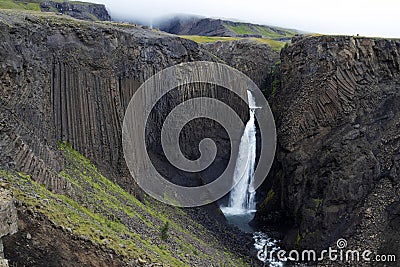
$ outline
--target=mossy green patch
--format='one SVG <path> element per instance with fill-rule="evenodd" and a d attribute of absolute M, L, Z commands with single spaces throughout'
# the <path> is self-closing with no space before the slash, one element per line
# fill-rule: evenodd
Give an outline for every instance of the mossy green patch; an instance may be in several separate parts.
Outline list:
<path fill-rule="evenodd" d="M 300 245 L 301 239 L 300 230 L 297 231 L 296 241 L 296 245 Z"/>
<path fill-rule="evenodd" d="M 314 208 L 315 212 L 318 211 L 318 210 L 322 204 L 323 200 L 324 199 L 318 198 L 313 198 L 312 200 L 314 204 L 315 210 Z"/>
<path fill-rule="evenodd" d="M 274 198 L 276 194 L 272 188 L 268 191 L 268 192 L 267 196 L 261 204 L 260 207 L 262 210 L 266 209 L 271 200 Z"/>
<path fill-rule="evenodd" d="M 271 48 L 277 51 L 279 51 L 284 47 L 286 43 L 284 42 L 279 41 L 267 38 L 248 38 L 251 40 L 261 43 L 269 45 Z"/>
<path fill-rule="evenodd" d="M 161 234 L 161 238 L 163 241 L 167 241 L 168 237 L 169 237 L 168 233 L 169 227 L 169 223 L 167 220 L 163 226 L 163 228 L 162 226 L 160 230 Z"/>
<path fill-rule="evenodd" d="M 273 50 L 279 51 L 284 47 L 285 43 L 286 42 L 283 42 L 267 38 L 257 38 L 253 37 L 249 38 L 233 37 L 209 36 L 186 35 L 185 35 L 182 35 L 179 37 L 191 40 L 201 44 L 202 43 L 211 43 L 220 41 L 222 42 L 240 40 L 247 40 L 254 41 L 260 43 L 269 45 Z"/>
<path fill-rule="evenodd" d="M 271 95 L 274 96 L 278 91 L 280 87 L 280 81 L 278 79 L 274 79 L 272 83 L 272 91 Z"/>

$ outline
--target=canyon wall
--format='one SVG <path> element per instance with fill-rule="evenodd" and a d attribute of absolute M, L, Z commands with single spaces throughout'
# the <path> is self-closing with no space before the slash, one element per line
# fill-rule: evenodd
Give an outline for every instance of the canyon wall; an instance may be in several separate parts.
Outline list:
<path fill-rule="evenodd" d="M 272 84 L 276 77 L 275 68 L 275 64 L 280 60 L 279 51 L 266 44 L 256 41 L 243 39 L 243 40 L 228 41 L 208 43 L 202 44 L 202 47 L 213 54 L 224 63 L 241 71 L 254 81 L 257 85 L 266 95 L 270 95 L 272 92 Z"/>
<path fill-rule="evenodd" d="M 282 77 L 280 91 L 270 100 L 276 121 L 278 138 L 278 149 L 273 171 L 263 190 L 269 195 L 260 206 L 260 218 L 267 225 L 272 223 L 271 214 L 281 214 L 281 222 L 289 222 L 289 228 L 283 240 L 290 247 L 315 248 L 319 249 L 335 243 L 338 238 L 346 238 L 353 247 L 368 247 L 375 252 L 385 247 L 393 253 L 398 252 L 398 230 L 394 230 L 393 222 L 398 222 L 400 163 L 400 141 L 399 137 L 400 115 L 399 103 L 400 99 L 400 41 L 368 38 L 327 36 L 313 37 L 295 37 L 292 44 L 281 52 L 281 73 Z"/>
<path fill-rule="evenodd" d="M 51 186 L 54 191 L 66 187 L 57 176 L 60 166 L 56 149 L 57 142 L 66 141 L 98 165 L 102 171 L 128 189 L 134 190 L 132 179 L 126 171 L 121 142 L 121 127 L 125 109 L 133 93 L 145 80 L 158 71 L 181 62 L 212 59 L 193 42 L 138 27 L 107 24 L 92 25 L 83 21 L 70 20 L 54 16 L 41 16 L 35 17 L 21 13 L 15 16 L 2 13 L 0 55 L 1 115 L 2 157 L 9 159 L 1 162 L 9 168 L 13 168 L 31 174 L 34 179 Z"/>
<path fill-rule="evenodd" d="M 77 197 L 70 182 L 60 172 L 72 164 L 62 154 L 59 144 L 66 144 L 81 153 L 93 163 L 101 173 L 118 184 L 125 190 L 133 194 L 150 208 L 161 204 L 145 198 L 127 169 L 123 155 L 121 130 L 124 113 L 132 95 L 144 81 L 160 70 L 184 62 L 201 61 L 215 61 L 214 57 L 192 41 L 142 27 L 112 22 L 88 22 L 51 14 L 0 11 L 0 122 L 0 171 L 17 172 L 38 182 L 53 193 Z M 194 222 L 211 233 L 204 236 L 217 236 L 219 241 L 245 258 L 249 255 L 252 239 L 227 226 L 215 203 L 198 209 L 172 211 L 167 215 L 175 219 L 178 213 Z M 162 154 L 159 137 L 160 121 L 168 110 L 184 99 L 203 93 L 217 96 L 233 107 L 238 103 L 237 96 L 225 92 L 223 88 L 195 86 L 195 90 L 177 88 L 172 94 L 161 101 L 154 112 L 154 120 L 148 124 L 148 146 L 153 149 L 154 159 L 161 161 Z M 182 146 L 186 154 L 195 156 L 198 152 L 196 140 L 204 136 L 204 125 L 190 127 L 183 133 Z M 40 230 L 43 235 L 59 235 L 45 219 L 46 227 L 39 227 L 34 217 L 32 227 L 28 222 L 32 221 L 29 204 L 26 217 L 24 207 L 20 208 L 20 223 L 30 231 Z M 209 128 L 223 146 L 221 158 L 229 154 L 227 136 L 220 132 L 220 128 L 216 125 Z M 31 251 L 21 244 L 16 250 L 8 253 L 23 263 Z M 178 173 L 178 183 L 193 183 L 193 177 L 196 185 L 202 182 L 200 176 L 190 177 Z M 238 111 L 244 121 L 249 110 L 243 106 Z M 21 234 L 8 239 L 9 243 L 26 238 Z M 29 247 L 34 250 L 40 250 L 40 241 Z M 158 241 L 158 228 L 151 228 L 155 235 Z M 68 239 L 69 248 L 74 248 L 74 242 Z M 132 218 L 138 224 L 142 223 L 138 218 Z M 167 172 L 175 174 L 167 165 Z M 41 253 L 37 258 L 42 262 L 43 258 Z M 170 247 L 177 247 L 174 242 Z"/>

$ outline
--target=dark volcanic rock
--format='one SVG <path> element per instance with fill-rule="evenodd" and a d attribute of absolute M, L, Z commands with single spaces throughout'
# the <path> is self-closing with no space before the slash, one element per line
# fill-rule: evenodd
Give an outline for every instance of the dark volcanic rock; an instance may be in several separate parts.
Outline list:
<path fill-rule="evenodd" d="M 69 1 L 61 2 L 45 1 L 40 3 L 40 7 L 42 11 L 47 12 L 56 12 L 60 14 L 64 14 L 79 19 L 93 21 L 98 21 L 96 20 L 105 21 L 110 21 L 111 17 L 106 9 L 105 5 L 101 4 L 90 3 L 80 2 L 67 2 Z"/>
<path fill-rule="evenodd" d="M 181 62 L 209 59 L 194 42 L 163 34 L 134 27 L 119 28 L 115 26 L 99 24 L 95 27 L 83 21 L 66 20 L 61 17 L 38 17 L 38 22 L 32 23 L 24 18 L 23 14 L 14 18 L 1 14 L 2 19 L 11 25 L 0 24 L 0 36 L 3 41 L 0 45 L 0 71 L 2 130 L 1 157 L 9 159 L 1 162 L 9 167 L 33 174 L 33 178 L 47 184 L 52 183 L 52 188 L 56 191 L 64 186 L 57 176 L 61 164 L 54 149 L 58 141 L 66 141 L 93 161 L 108 175 L 126 188 L 133 190 L 135 185 L 126 170 L 122 153 L 121 134 L 121 125 L 126 107 L 135 90 L 148 78 L 156 72 L 164 68 Z"/>
<path fill-rule="evenodd" d="M 102 266 L 106 267 L 127 266 L 123 259 L 113 251 L 108 251 L 89 241 L 60 230 L 44 216 L 40 214 L 34 214 L 24 206 L 18 209 L 18 226 L 20 230 L 16 235 L 6 237 L 4 241 L 5 247 L 5 253 L 8 257 L 12 265 L 39 266 Z"/>
<path fill-rule="evenodd" d="M 284 241 L 288 247 L 298 246 L 309 249 L 326 247 L 342 237 L 350 239 L 349 246 L 356 246 L 360 243 L 375 252 L 383 243 L 383 239 L 377 237 L 386 232 L 390 236 L 394 228 L 390 225 L 397 220 L 397 207 L 390 204 L 400 199 L 398 194 L 400 147 L 399 131 L 400 127 L 400 40 L 395 40 L 326 36 L 297 38 L 292 45 L 281 52 L 282 68 L 282 89 L 271 101 L 276 121 L 279 145 L 273 174 L 264 190 L 270 192 L 270 198 L 263 203 L 263 210 L 257 216 L 261 221 L 277 211 L 283 216 L 294 218 L 291 230 L 287 232 Z M 383 229 L 387 226 L 387 230 L 372 227 L 377 224 L 381 224 Z M 388 206 L 388 215 L 384 208 Z"/>
<path fill-rule="evenodd" d="M 191 35 L 214 36 L 235 36 L 236 34 L 232 31 L 226 28 L 222 20 L 218 19 L 207 19 L 209 18 L 202 19 L 195 17 L 191 17 L 183 18 L 177 17 L 168 21 L 160 23 L 160 25 L 157 25 L 161 30 L 169 33 L 181 35 Z"/>
<path fill-rule="evenodd" d="M 82 21 L 61 16 L 42 14 L 28 15 L 21 13 L 2 11 L 0 16 L 0 107 L 0 169 L 16 171 L 25 173 L 55 193 L 69 193 L 69 183 L 59 175 L 65 163 L 57 146 L 59 142 L 66 142 L 87 157 L 104 174 L 140 199 L 141 193 L 127 169 L 122 149 L 122 124 L 125 110 L 133 94 L 144 81 L 160 70 L 183 62 L 216 60 L 195 42 L 159 32 L 125 24 Z M 225 220 L 215 204 L 188 211 L 181 216 L 190 218 L 210 229 L 230 249 L 246 258 L 251 246 L 240 246 L 245 241 L 250 245 L 252 241 L 251 236 L 238 233 L 225 224 Z M 179 87 L 175 92 L 175 98 L 163 99 L 155 112 L 161 114 L 182 99 L 198 92 Z M 36 251 L 42 244 L 38 243 L 33 249 L 20 248 L 8 254 L 25 262 L 21 255 L 25 253 L 36 253 L 31 262 L 44 261 L 42 253 L 52 249 L 52 245 L 45 245 L 44 250 Z M 159 138 L 156 134 L 162 126 L 155 120 L 148 128 L 149 147 L 154 149 L 153 153 L 159 156 L 160 152 Z M 192 131 L 182 137 L 183 150 L 188 150 L 188 154 L 198 153 L 197 144 L 190 143 L 206 131 L 202 130 Z M 232 105 L 237 99 L 226 95 L 215 87 L 205 93 L 219 95 Z M 65 245 L 67 252 L 73 249 L 76 243 L 67 241 Z M 220 129 L 207 126 L 215 134 Z M 181 183 L 186 176 L 179 176 Z M 215 136 L 222 142 L 223 136 Z M 199 177 L 195 177 L 197 182 L 201 181 Z M 178 215 L 170 213 L 171 218 Z M 223 149 L 224 154 L 230 152 Z"/>
<path fill-rule="evenodd" d="M 270 94 L 272 90 L 271 86 L 275 76 L 275 65 L 278 61 L 280 57 L 279 52 L 271 48 L 269 45 L 249 40 L 236 40 L 234 41 L 230 41 L 207 43 L 201 44 L 205 49 L 220 59 L 225 63 L 241 71 L 252 79 L 257 85 L 261 89 L 268 95 Z"/>

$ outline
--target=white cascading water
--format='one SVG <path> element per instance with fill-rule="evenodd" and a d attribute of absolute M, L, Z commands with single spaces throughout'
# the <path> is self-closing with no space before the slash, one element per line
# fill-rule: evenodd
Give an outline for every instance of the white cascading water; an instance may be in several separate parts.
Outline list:
<path fill-rule="evenodd" d="M 255 110 L 260 107 L 256 106 L 254 98 L 251 92 L 247 91 L 250 115 L 249 121 L 246 124 L 239 146 L 238 157 L 236 161 L 234 174 L 233 178 L 235 185 L 230 194 L 229 203 L 227 207 L 221 207 L 221 209 L 230 224 L 235 225 L 245 232 L 252 232 L 255 230 L 247 224 L 252 220 L 255 212 L 255 191 L 250 193 L 254 177 L 256 153 L 256 137 L 255 114 Z M 255 242 L 254 247 L 257 251 L 264 250 L 264 246 L 267 246 L 269 251 L 277 252 L 280 248 L 278 245 L 278 241 L 261 232 L 254 232 L 253 237 Z M 267 257 L 264 261 L 268 266 L 275 267 L 282 267 L 283 263 L 274 258 L 271 259 Z"/>
<path fill-rule="evenodd" d="M 235 186 L 231 192 L 228 206 L 222 209 L 224 213 L 234 215 L 255 212 L 255 201 L 254 203 L 255 191 L 250 194 L 250 191 L 254 176 L 256 153 L 256 137 L 255 114 L 256 107 L 254 98 L 250 91 L 247 91 L 250 115 L 249 121 L 246 124 L 239 146 L 238 157 L 236 161 L 233 181 L 234 179 Z"/>

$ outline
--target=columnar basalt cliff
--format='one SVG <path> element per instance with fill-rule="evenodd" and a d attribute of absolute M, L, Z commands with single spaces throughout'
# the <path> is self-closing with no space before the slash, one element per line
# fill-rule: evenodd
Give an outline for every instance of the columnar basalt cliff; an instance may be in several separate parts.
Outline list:
<path fill-rule="evenodd" d="M 269 196 L 260 207 L 259 217 L 271 223 L 269 215 L 277 211 L 284 217 L 295 219 L 284 239 L 285 244 L 290 247 L 314 248 L 321 249 L 333 244 L 339 238 L 349 239 L 349 246 L 356 248 L 368 248 L 375 252 L 384 250 L 388 253 L 398 253 L 399 232 L 394 227 L 394 222 L 398 222 L 400 163 L 400 141 L 399 137 L 400 111 L 398 103 L 400 99 L 400 40 L 394 40 L 348 37 L 323 36 L 319 37 L 295 37 L 291 46 L 281 52 L 281 89 L 271 101 L 276 120 L 279 146 L 277 153 L 275 166 L 269 182 L 264 190 L 269 191 Z"/>
<path fill-rule="evenodd" d="M 62 16 L 39 13 L 27 13 L 3 10 L 0 14 L 0 108 L 1 112 L 0 123 L 0 177 L 10 180 L 23 202 L 19 208 L 21 226 L 25 232 L 7 240 L 8 244 L 20 244 L 8 252 L 16 264 L 47 266 L 44 257 L 56 246 L 48 245 L 41 247 L 40 242 L 58 243 L 57 238 L 65 239 L 65 247 L 70 254 L 58 249 L 54 252 L 54 266 L 76 259 L 71 266 L 79 266 L 87 260 L 89 265 L 108 264 L 110 257 L 118 257 L 114 265 L 133 264 L 150 265 L 154 263 L 168 262 L 165 255 L 175 255 L 174 265 L 185 264 L 191 261 L 203 266 L 226 264 L 247 265 L 245 261 L 251 247 L 251 236 L 243 236 L 237 230 L 227 227 L 214 204 L 204 208 L 186 211 L 165 207 L 143 196 L 135 184 L 126 167 L 122 152 L 121 129 L 125 110 L 132 95 L 144 81 L 155 73 L 169 66 L 184 62 L 203 60 L 214 61 L 213 57 L 194 42 L 138 26 L 108 22 L 86 22 Z M 74 217 L 70 214 L 68 218 L 57 222 L 57 207 L 52 203 L 64 203 L 63 212 L 67 209 L 79 210 L 77 222 L 72 223 Z M 87 208 L 93 208 L 95 213 L 106 218 L 93 223 L 89 231 L 79 222 L 88 218 L 85 214 Z M 161 244 L 158 231 L 167 219 L 171 221 L 169 243 Z M 130 234 L 122 234 L 119 228 L 115 237 L 109 237 L 102 231 L 111 231 L 95 228 L 106 225 L 111 228 L 115 224 L 128 229 Z M 90 253 L 100 250 L 99 260 L 91 260 L 76 249 L 77 245 L 89 248 Z M 228 247 L 241 256 L 225 258 L 225 251 Z M 167 99 L 159 105 L 166 109 L 177 101 Z M 122 187 L 124 191 L 104 180 L 102 174 Z M 99 199 L 99 189 L 111 191 L 106 197 Z M 183 248 L 191 253 L 184 257 L 177 256 Z M 186 236 L 194 239 L 183 242 L 175 239 Z M 143 202 L 125 195 L 125 191 L 132 193 Z M 193 135 L 183 136 L 183 143 L 193 139 Z M 90 184 L 97 180 L 105 181 L 101 186 Z M 150 145 L 158 139 L 149 135 Z M 139 242 L 129 248 L 125 242 Z M 118 200 L 122 202 L 116 209 L 113 203 Z M 145 250 L 144 246 L 150 246 L 148 239 L 154 248 Z M 178 88 L 178 96 L 187 94 Z M 60 194 L 69 198 L 68 205 Z M 182 224 L 186 229 L 174 230 Z M 99 218 L 89 214 L 90 220 Z M 162 253 L 154 249 L 168 249 Z M 81 206 L 71 205 L 76 200 Z M 26 240 L 27 230 L 31 239 Z M 68 169 L 74 174 L 65 174 Z M 206 241 L 195 241 L 204 237 Z M 36 229 L 37 236 L 31 236 Z M 117 254 L 115 250 L 125 250 Z"/>
<path fill-rule="evenodd" d="M 225 63 L 241 71 L 252 79 L 263 92 L 268 95 L 272 93 L 272 86 L 275 76 L 275 65 L 279 60 L 279 50 L 271 47 L 270 45 L 250 40 L 238 40 L 234 41 L 227 41 L 201 44 L 203 47 Z"/>
<path fill-rule="evenodd" d="M 93 28 L 84 22 L 53 17 L 38 17 L 32 24 L 32 16 L 20 14 L 16 19 L 3 15 L 3 19 L 11 24 L 1 23 L 1 66 L 2 102 L 3 128 L 8 124 L 17 125 L 12 129 L 8 129 L 5 137 L 14 147 L 7 150 L 13 160 L 9 161 L 28 173 L 34 173 L 38 180 L 53 174 L 45 165 L 57 172 L 60 167 L 51 148 L 58 141 L 66 141 L 83 153 L 114 178 L 123 168 L 124 162 L 121 145 L 121 125 L 125 109 L 129 102 L 130 98 L 141 83 L 157 71 L 180 62 L 212 59 L 202 53 L 195 43 L 153 31 L 148 31 L 134 27 L 118 28 L 110 24 L 99 24 Z M 132 180 L 125 180 L 126 188 L 132 187 Z M 54 176 L 43 180 L 50 181 L 58 178 Z M 20 23 L 25 26 L 18 27 L 15 23 Z M 31 129 L 35 129 L 34 133 L 30 134 Z M 120 176 L 119 182 L 124 183 Z M 58 187 L 55 182 L 54 190 Z"/>

